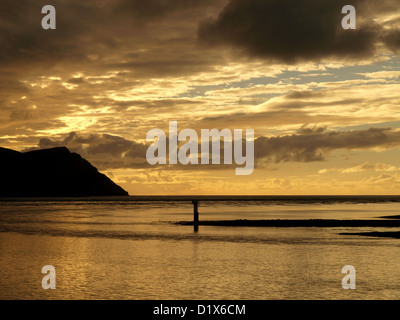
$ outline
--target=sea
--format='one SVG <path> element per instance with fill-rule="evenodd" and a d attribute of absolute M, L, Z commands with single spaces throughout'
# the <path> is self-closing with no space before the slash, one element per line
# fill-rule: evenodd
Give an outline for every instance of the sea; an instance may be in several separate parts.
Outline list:
<path fill-rule="evenodd" d="M 193 205 L 189 197 L 173 199 L 123 197 L 119 198 L 31 199 L 4 199 L 0 201 L 0 300 L 228 300 L 396 300 L 400 298 L 400 239 L 356 235 L 347 233 L 378 231 L 400 231 L 400 228 L 364 227 L 259 227 L 199 226 L 197 230 L 192 225 L 182 225 L 177 222 L 193 220 Z M 363 198 L 333 200 L 322 198 L 272 198 L 242 201 L 238 198 L 201 200 L 199 204 L 199 220 L 326 219 L 379 219 L 383 216 L 399 215 L 400 198 L 390 201 L 367 201 Z M 44 289 L 42 281 L 47 274 L 41 272 L 44 266 L 53 266 L 55 271 L 55 289 Z M 347 273 L 342 270 L 346 265 L 354 268 L 354 288 L 345 288 Z"/>

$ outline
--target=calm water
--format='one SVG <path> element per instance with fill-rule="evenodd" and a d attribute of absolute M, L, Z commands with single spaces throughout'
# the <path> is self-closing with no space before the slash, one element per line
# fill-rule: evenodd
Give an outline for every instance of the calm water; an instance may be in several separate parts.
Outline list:
<path fill-rule="evenodd" d="M 201 226 L 196 234 L 190 226 L 175 225 L 171 222 L 191 220 L 193 207 L 190 203 L 178 202 L 123 202 L 113 201 L 29 202 L 0 202 L 0 299 L 242 299 L 400 299 L 400 239 L 364 237 L 338 234 L 344 232 L 385 230 L 378 228 L 246 228 Z M 315 204 L 212 202 L 201 202 L 200 219 L 206 220 L 231 219 L 307 219 L 312 218 L 361 219 L 398 214 L 400 203 L 364 204 Z M 341 283 L 343 276 L 341 270 L 344 265 L 353 265 L 356 269 L 357 290 L 343 290 Z M 49 264 L 56 268 L 56 290 L 43 290 L 41 268 Z"/>

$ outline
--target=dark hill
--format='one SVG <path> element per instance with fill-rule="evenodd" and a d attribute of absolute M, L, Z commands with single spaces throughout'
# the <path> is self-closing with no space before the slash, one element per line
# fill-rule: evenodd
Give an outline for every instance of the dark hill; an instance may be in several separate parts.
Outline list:
<path fill-rule="evenodd" d="M 39 150 L 22 153 L 8 149 L 0 148 L 0 197 L 79 197 L 102 196 L 125 196 L 129 194 L 103 174 L 99 173 L 97 169 L 79 155 L 71 152 L 65 147 Z"/>

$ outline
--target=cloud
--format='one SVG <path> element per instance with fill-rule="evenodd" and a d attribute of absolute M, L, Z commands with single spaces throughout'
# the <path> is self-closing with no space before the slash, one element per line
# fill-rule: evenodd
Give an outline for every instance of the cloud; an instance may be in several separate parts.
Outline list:
<path fill-rule="evenodd" d="M 71 132 L 66 138 L 57 140 L 46 138 L 41 138 L 38 144 L 38 149 L 42 149 L 65 146 L 72 152 L 75 152 L 81 155 L 101 170 L 117 168 L 122 168 L 131 167 L 136 168 L 146 166 L 146 151 L 148 146 L 134 141 L 127 140 L 121 137 L 107 134 L 101 134 L 81 135 L 74 132 Z"/>
<path fill-rule="evenodd" d="M 344 16 L 341 12 L 343 7 L 349 3 L 344 0 L 335 1 L 329 0 L 230 0 L 216 19 L 209 19 L 202 22 L 198 33 L 199 39 L 211 45 L 229 45 L 243 50 L 250 55 L 288 63 L 294 63 L 307 60 L 319 60 L 332 57 L 341 58 L 357 58 L 369 56 L 375 52 L 378 45 L 382 43 L 392 50 L 400 49 L 400 30 L 392 26 L 386 29 L 374 20 L 376 13 L 383 13 L 389 10 L 400 11 L 396 0 L 387 0 L 379 3 L 366 0 L 356 0 L 351 2 L 357 8 L 357 30 L 342 30 L 341 21 Z"/>
<path fill-rule="evenodd" d="M 296 134 L 284 136 L 270 137 L 260 137 L 255 140 L 255 158 L 260 162 L 273 162 L 277 163 L 282 162 L 305 162 L 322 161 L 326 160 L 327 154 L 337 149 L 358 150 L 378 148 L 387 149 L 399 147 L 400 143 L 400 132 L 391 130 L 390 128 L 371 128 L 367 130 L 341 131 L 330 131 L 319 128 L 315 128 L 313 133 L 307 130 L 306 134 Z M 304 133 L 305 129 L 303 127 L 300 132 Z"/>
<path fill-rule="evenodd" d="M 400 30 L 398 27 L 397 29 L 389 30 L 385 31 L 385 32 L 383 36 L 383 40 L 387 47 L 393 51 L 397 53 L 399 52 L 400 48 Z"/>
<path fill-rule="evenodd" d="M 218 5 L 219 0 L 190 1 L 174 0 L 129 1 L 123 0 L 52 0 L 57 12 L 57 30 L 43 30 L 40 23 L 42 18 L 41 8 L 49 2 L 23 0 L 19 1 L 3 0 L 0 5 L 0 136 L 36 136 L 64 134 L 73 131 L 84 131 L 125 135 L 133 126 L 137 128 L 138 122 L 143 123 L 154 114 L 180 111 L 186 106 L 197 102 L 176 98 L 187 91 L 193 83 L 189 77 L 203 73 L 214 70 L 223 60 L 219 55 L 210 56 L 197 48 L 196 33 L 198 22 Z"/>
<path fill-rule="evenodd" d="M 398 171 L 400 168 L 387 164 L 382 163 L 378 163 L 372 164 L 368 162 L 363 163 L 363 164 L 355 166 L 348 168 L 332 168 L 319 170 L 318 174 L 319 173 L 322 174 L 331 173 L 331 172 L 335 173 L 339 173 L 343 174 L 348 173 L 356 173 L 360 172 L 369 171 L 369 170 L 381 172 L 381 171 L 386 172 Z"/>
<path fill-rule="evenodd" d="M 17 3 L 9 0 L 3 0 L 0 5 L 0 18 L 2 22 L 0 25 L 0 38 L 2 45 L 0 51 L 0 56 L 3 62 L 12 64 L 21 60 L 30 65 L 36 64 L 38 60 L 47 63 L 47 67 L 52 65 L 56 61 L 67 59 L 77 61 L 81 61 L 86 59 L 84 52 L 87 42 L 83 41 L 83 37 L 88 39 L 88 35 L 99 44 L 108 46 L 112 44 L 112 39 L 98 32 L 109 25 L 108 19 L 105 19 L 104 11 L 93 5 L 96 1 L 92 0 L 83 2 L 74 0 L 68 1 L 60 0 L 56 0 L 51 3 L 56 7 L 57 15 L 57 29 L 50 31 L 44 31 L 41 26 L 41 20 L 44 15 L 41 14 L 41 9 L 46 3 L 42 1 L 34 1 L 22 0 Z"/>
<path fill-rule="evenodd" d="M 398 190 L 398 186 L 400 185 L 400 174 L 396 173 L 394 174 L 390 174 L 384 173 L 377 176 L 372 176 L 368 178 L 365 178 L 359 183 L 368 187 L 368 190 L 372 190 L 369 188 L 382 188 L 381 192 L 386 193 L 389 191 L 387 190 L 392 190 L 395 192 L 394 190 Z"/>
<path fill-rule="evenodd" d="M 103 73 L 111 70 L 135 72 L 132 78 L 154 78 L 156 74 L 162 76 L 185 74 L 214 67 L 209 57 L 196 50 L 196 39 L 197 19 L 207 16 L 208 12 L 218 6 L 218 0 L 189 1 L 185 0 L 150 0 L 146 1 L 110 0 L 53 0 L 51 4 L 56 8 L 57 26 L 56 30 L 43 30 L 40 23 L 43 16 L 40 9 L 48 2 L 23 0 L 18 1 L 2 0 L 0 4 L 0 59 L 2 63 L 0 70 L 6 66 L 10 75 L 29 70 L 31 74 L 44 74 L 43 70 L 51 70 L 71 72 L 79 70 L 88 73 Z M 215 61 L 215 55 L 211 60 Z"/>
<path fill-rule="evenodd" d="M 359 73 L 357 74 L 367 77 L 365 78 L 376 79 L 396 79 L 400 78 L 400 71 L 376 71 L 378 72 L 363 73 Z"/>
<path fill-rule="evenodd" d="M 263 167 L 271 163 L 292 162 L 320 162 L 326 160 L 330 152 L 341 149 L 354 150 L 377 149 L 390 149 L 400 147 L 400 131 L 395 131 L 388 128 L 371 128 L 367 130 L 343 131 L 330 131 L 326 128 L 316 127 L 309 128 L 303 125 L 296 134 L 272 137 L 258 137 L 254 142 L 256 166 Z M 160 166 L 150 166 L 146 159 L 146 151 L 151 143 L 140 143 L 117 136 L 105 134 L 80 134 L 72 132 L 63 139 L 57 139 L 41 138 L 36 149 L 41 149 L 65 146 L 73 152 L 78 153 L 91 162 L 101 170 L 124 168 L 138 169 L 143 168 L 156 168 Z M 399 168 L 384 164 L 371 164 L 367 162 L 361 165 L 341 170 L 336 168 L 322 170 L 318 173 L 338 172 L 343 173 L 358 172 L 370 170 L 389 172 Z M 174 166 L 161 166 L 165 170 L 204 170 L 204 165 Z M 214 166 L 210 165 L 206 170 L 228 169 L 236 165 L 226 165 Z M 221 143 L 221 163 L 223 163 L 223 143 Z M 245 150 L 245 141 L 243 141 L 243 150 Z"/>
<path fill-rule="evenodd" d="M 130 15 L 137 20 L 142 21 L 146 21 L 159 18 L 166 15 L 173 13 L 177 11 L 186 9 L 199 7 L 208 5 L 216 2 L 216 0 L 145 0 L 147 1 L 139 0 L 122 0 L 118 1 L 115 7 L 115 12 L 120 14 L 125 13 Z"/>

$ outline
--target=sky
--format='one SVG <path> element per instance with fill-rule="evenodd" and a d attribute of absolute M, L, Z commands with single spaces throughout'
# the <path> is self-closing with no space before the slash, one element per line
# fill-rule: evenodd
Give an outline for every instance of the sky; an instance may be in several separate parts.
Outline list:
<path fill-rule="evenodd" d="M 399 195 L 400 190 L 400 8 L 398 0 L 133 0 L 53 0 L 49 1 L 1 0 L 0 8 L 0 146 L 20 151 L 66 146 L 72 152 L 77 152 L 132 195 Z M 179 130 L 190 128 L 200 133 L 201 129 L 254 129 L 255 169 L 251 175 L 237 176 L 232 165 L 150 165 L 146 159 L 146 151 L 151 143 L 145 139 L 150 129 L 159 128 L 168 133 L 169 121 L 177 121 Z M 43 30 L 41 23 L 43 5 L 53 5 L 56 10 L 56 30 Z M 344 5 L 353 5 L 356 10 L 356 29 L 343 30 L 341 23 L 346 14 L 341 14 Z"/>

